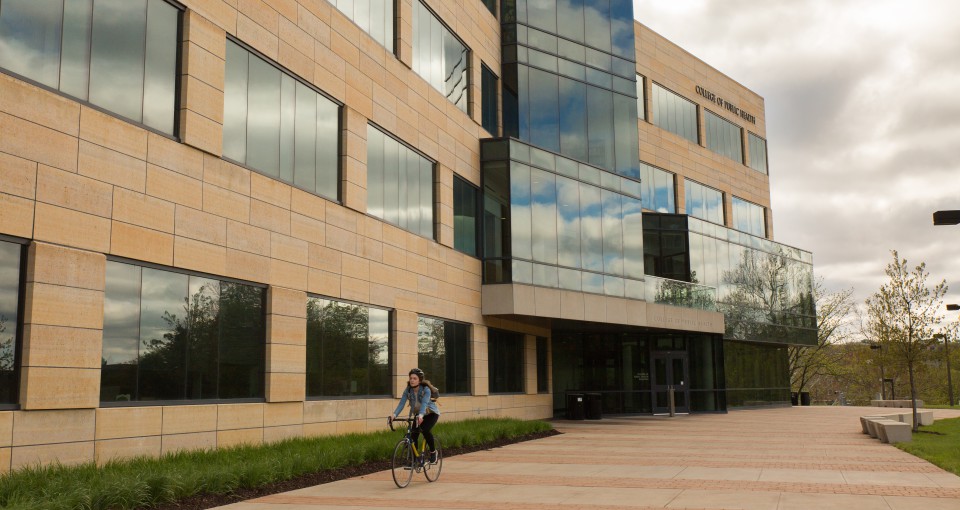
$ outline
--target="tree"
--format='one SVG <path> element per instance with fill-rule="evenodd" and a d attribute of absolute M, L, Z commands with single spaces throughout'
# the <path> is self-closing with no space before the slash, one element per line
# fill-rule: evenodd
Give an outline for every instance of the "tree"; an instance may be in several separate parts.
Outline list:
<path fill-rule="evenodd" d="M 906 260 L 899 257 L 897 251 L 892 250 L 893 261 L 887 265 L 885 272 L 890 281 L 881 285 L 880 289 L 865 301 L 867 315 L 866 330 L 872 338 L 878 341 L 883 349 L 888 349 L 893 359 L 905 366 L 908 371 L 913 413 L 913 431 L 917 431 L 919 427 L 916 408 L 916 385 L 915 368 L 929 355 L 931 346 L 935 343 L 934 334 L 941 320 L 942 299 L 948 289 L 944 279 L 930 288 L 927 282 L 929 275 L 923 261 L 911 271 Z"/>
<path fill-rule="evenodd" d="M 854 303 L 851 298 L 853 289 L 847 289 L 828 294 L 824 288 L 822 278 L 818 278 L 814 286 L 813 292 L 816 303 L 817 323 L 817 344 L 812 346 L 798 345 L 789 345 L 788 352 L 791 387 L 799 393 L 803 391 L 811 380 L 834 371 L 845 353 L 834 347 L 848 338 L 850 334 L 849 321 L 854 310 Z"/>

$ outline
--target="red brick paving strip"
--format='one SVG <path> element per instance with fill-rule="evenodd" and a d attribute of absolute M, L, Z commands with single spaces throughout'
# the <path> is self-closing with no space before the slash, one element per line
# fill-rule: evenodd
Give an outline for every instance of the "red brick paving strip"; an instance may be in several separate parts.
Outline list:
<path fill-rule="evenodd" d="M 428 499 L 425 504 L 418 502 L 416 508 L 502 510 L 506 508 L 518 510 L 663 510 L 664 507 L 613 505 L 578 504 L 547 504 L 535 503 L 466 501 L 454 500 L 444 500 L 439 506 L 431 506 Z M 318 496 L 293 496 L 281 494 L 253 500 L 249 502 L 276 505 L 316 505 L 366 507 L 387 507 L 394 508 L 400 506 L 394 499 L 328 497 Z M 728 510 L 720 507 L 706 508 L 694 508 L 684 507 L 684 510 Z"/>

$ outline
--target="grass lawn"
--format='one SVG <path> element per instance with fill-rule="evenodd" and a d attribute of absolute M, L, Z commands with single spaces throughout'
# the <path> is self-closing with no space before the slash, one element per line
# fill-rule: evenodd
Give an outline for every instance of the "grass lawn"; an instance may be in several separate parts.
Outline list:
<path fill-rule="evenodd" d="M 906 443 L 896 443 L 897 447 L 914 455 L 924 459 L 948 471 L 960 475 L 960 418 L 937 420 L 933 425 L 920 427 L 920 432 L 913 434 L 912 442 Z"/>
<path fill-rule="evenodd" d="M 52 466 L 20 470 L 0 477 L 0 508 L 43 510 L 123 510 L 169 503 L 200 494 L 228 494 L 237 490 L 255 488 L 312 473 L 375 461 L 389 460 L 396 442 L 402 437 L 402 432 L 382 432 L 329 437 L 293 439 L 267 445 L 238 447 L 205 451 L 183 452 L 156 458 L 142 458 L 114 462 L 98 467 L 91 463 L 77 466 Z M 552 430 L 547 422 L 506 419 L 478 419 L 438 424 L 435 430 L 445 448 L 472 446 Z"/>

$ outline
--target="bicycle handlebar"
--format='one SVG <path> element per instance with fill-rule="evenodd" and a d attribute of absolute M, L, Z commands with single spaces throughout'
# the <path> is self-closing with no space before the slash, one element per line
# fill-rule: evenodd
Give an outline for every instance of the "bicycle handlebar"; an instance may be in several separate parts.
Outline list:
<path fill-rule="evenodd" d="M 414 422 L 414 418 L 398 418 L 392 419 L 388 418 L 388 424 L 391 430 L 391 431 L 395 431 L 394 427 L 393 426 L 393 422 L 399 421 L 406 422 L 410 422 L 410 423 Z"/>

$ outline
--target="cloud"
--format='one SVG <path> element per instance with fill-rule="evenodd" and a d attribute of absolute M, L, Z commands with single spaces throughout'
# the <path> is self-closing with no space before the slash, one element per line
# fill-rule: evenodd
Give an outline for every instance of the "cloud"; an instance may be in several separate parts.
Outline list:
<path fill-rule="evenodd" d="M 913 264 L 926 261 L 933 280 L 955 284 L 947 302 L 960 302 L 960 265 L 954 263 L 960 251 L 960 227 L 932 227 L 931 212 L 940 209 L 960 209 L 960 101 L 957 97 L 960 83 L 960 4 L 946 0 L 849 0 L 841 3 L 824 0 L 795 1 L 699 0 L 668 2 L 634 0 L 636 19 L 765 97 L 775 239 L 814 252 L 815 273 L 825 278 L 828 290 L 855 286 L 854 298 L 862 301 L 884 281 L 883 267 L 890 261 L 889 249 L 896 249 Z"/>

